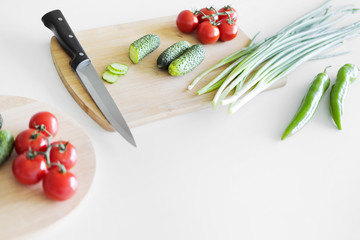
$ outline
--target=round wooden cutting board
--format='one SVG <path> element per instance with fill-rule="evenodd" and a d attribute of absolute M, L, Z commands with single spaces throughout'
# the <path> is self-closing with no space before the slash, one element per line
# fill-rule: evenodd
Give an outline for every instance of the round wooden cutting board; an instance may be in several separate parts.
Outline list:
<path fill-rule="evenodd" d="M 16 236 L 20 236 L 46 227 L 70 213 L 81 201 L 89 190 L 94 177 L 96 164 L 95 157 L 95 153 L 91 142 L 88 136 L 76 122 L 60 111 L 46 104 L 27 98 L 12 96 L 0 96 L 0 112 L 4 121 L 3 128 L 12 132 L 15 138 L 19 132 L 28 128 L 28 123 L 31 116 L 37 112 L 42 111 L 47 111 L 51 112 L 58 118 L 59 124 L 59 131 L 57 135 L 53 140 L 68 140 L 78 149 L 78 162 L 71 171 L 78 177 L 79 183 L 79 188 L 75 195 L 70 199 L 66 201 L 60 202 L 53 201 L 47 198 L 43 192 L 41 183 L 31 186 L 26 186 L 17 182 L 12 173 L 12 163 L 16 155 L 15 150 L 8 161 L 0 167 L 0 222 L 1 226 L 0 235 L 0 239 L 9 239 Z"/>

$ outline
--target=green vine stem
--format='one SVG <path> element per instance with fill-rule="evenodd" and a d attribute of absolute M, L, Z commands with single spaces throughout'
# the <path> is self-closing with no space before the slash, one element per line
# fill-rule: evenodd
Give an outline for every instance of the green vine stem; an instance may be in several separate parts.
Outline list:
<path fill-rule="evenodd" d="M 67 173 L 67 171 L 64 165 L 59 162 L 53 162 L 49 165 L 52 166 L 58 166 L 59 168 L 59 172 L 63 174 Z"/>
<path fill-rule="evenodd" d="M 215 26 L 220 24 L 219 20 L 218 23 L 215 19 L 216 16 L 225 15 L 229 16 L 228 17 L 228 22 L 231 26 L 234 23 L 235 19 L 236 18 L 231 18 L 231 16 L 230 15 L 234 13 L 234 12 L 230 6 L 226 6 L 223 8 L 231 10 L 220 13 L 213 7 L 207 8 L 207 10 L 214 10 L 215 12 L 214 14 L 206 15 L 203 11 L 199 10 L 195 10 L 194 13 L 195 15 L 202 14 L 201 18 L 204 19 L 209 19 L 210 23 Z"/>
<path fill-rule="evenodd" d="M 48 131 L 47 130 L 44 124 L 40 124 L 42 125 L 35 125 L 35 129 L 36 129 L 40 132 L 44 132 L 50 137 L 52 137 L 52 134 Z"/>
<path fill-rule="evenodd" d="M 59 162 L 51 162 L 50 159 L 50 152 L 53 146 L 52 144 L 51 146 L 51 140 L 53 136 L 53 135 L 49 133 L 46 129 L 46 128 L 43 124 L 41 125 L 37 125 L 36 124 L 35 129 L 39 131 L 37 133 L 33 133 L 31 136 L 32 139 L 36 139 L 42 130 L 44 132 L 49 136 L 45 136 L 45 137 L 47 141 L 47 147 L 46 151 L 42 152 L 32 151 L 31 146 L 29 149 L 27 156 L 29 159 L 33 159 L 39 154 L 43 155 L 45 157 L 47 166 L 49 168 L 52 166 L 58 166 L 59 168 L 60 173 L 65 174 L 67 171 L 64 165 Z M 59 147 L 60 151 L 62 152 L 66 151 L 66 148 L 69 142 L 66 142 L 64 145 L 62 142 L 59 144 L 53 145 Z"/>

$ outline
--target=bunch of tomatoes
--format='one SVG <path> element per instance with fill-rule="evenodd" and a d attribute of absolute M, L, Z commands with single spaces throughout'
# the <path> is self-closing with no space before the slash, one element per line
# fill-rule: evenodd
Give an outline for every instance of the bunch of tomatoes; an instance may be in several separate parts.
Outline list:
<path fill-rule="evenodd" d="M 204 44 L 211 44 L 216 42 L 220 39 L 222 41 L 229 41 L 235 38 L 238 32 L 238 28 L 236 24 L 237 18 L 237 13 L 235 9 L 229 6 L 225 6 L 218 10 L 213 7 L 204 8 L 197 10 L 193 12 L 189 10 L 184 10 L 179 13 L 176 20 L 176 24 L 179 30 L 185 33 L 191 33 L 195 31 L 199 40 Z"/>
<path fill-rule="evenodd" d="M 21 183 L 27 185 L 33 185 L 42 181 L 43 192 L 52 200 L 63 201 L 72 197 L 78 189 L 78 180 L 76 176 L 69 171 L 76 163 L 78 156 L 76 148 L 70 142 L 60 141 L 51 142 L 51 140 L 57 133 L 59 128 L 57 118 L 50 112 L 43 111 L 35 114 L 30 118 L 29 124 L 29 128 L 19 133 L 15 139 L 14 147 L 17 155 L 13 162 L 12 169 L 14 177 Z"/>

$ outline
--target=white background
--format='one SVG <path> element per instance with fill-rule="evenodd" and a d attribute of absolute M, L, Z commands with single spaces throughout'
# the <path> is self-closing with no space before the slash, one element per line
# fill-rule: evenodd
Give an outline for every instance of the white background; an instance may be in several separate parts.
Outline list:
<path fill-rule="evenodd" d="M 200 1 L 139 1 L 103 0 L 98 2 L 81 0 L 50 0 L 26 1 L 13 0 L 0 2 L 0 94 L 28 97 L 53 105 L 70 115 L 81 124 L 90 137 L 96 151 L 97 167 L 94 182 L 87 196 L 73 212 L 49 227 L 25 236 L 20 239 L 120 239 L 133 240 L 222 239 L 231 240 L 236 239 L 317 240 L 360 239 L 360 155 L 359 151 L 360 135 L 360 82 L 354 82 L 345 101 L 344 126 L 342 131 L 337 130 L 331 121 L 328 105 L 329 91 L 325 96 L 311 122 L 299 133 L 285 141 L 280 141 L 283 130 L 290 121 L 313 77 L 328 65 L 333 65 L 328 71 L 333 83 L 338 68 L 348 62 L 360 65 L 360 38 L 348 41 L 338 51 L 352 50 L 350 54 L 330 59 L 305 63 L 288 76 L 288 84 L 283 88 L 261 94 L 232 116 L 226 115 L 226 108 L 215 111 L 210 108 L 197 112 L 175 117 L 132 129 L 138 145 L 136 149 L 123 140 L 120 135 L 103 130 L 77 105 L 63 85 L 52 62 L 49 46 L 49 41 L 52 34 L 40 21 L 43 14 L 54 9 L 61 9 L 74 32 L 99 27 L 176 14 L 184 9 L 195 9 L 212 5 L 219 8 L 230 3 L 239 13 L 239 26 L 251 37 L 260 30 L 260 39 L 273 34 L 296 18 L 311 10 L 324 1 L 317 0 L 288 1 L 284 0 Z M 349 3 L 360 4 L 357 0 L 347 1 L 335 0 L 334 6 Z"/>

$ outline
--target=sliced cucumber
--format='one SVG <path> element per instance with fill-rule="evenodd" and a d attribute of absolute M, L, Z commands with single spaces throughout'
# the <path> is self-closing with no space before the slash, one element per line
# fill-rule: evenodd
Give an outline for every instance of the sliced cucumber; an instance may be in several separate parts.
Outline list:
<path fill-rule="evenodd" d="M 170 75 L 175 76 L 180 76 L 185 74 L 193 70 L 204 60 L 205 56 L 205 50 L 203 46 L 199 44 L 198 44 L 191 46 L 188 50 L 179 57 L 173 61 L 171 63 L 168 68 L 168 71 Z"/>
<path fill-rule="evenodd" d="M 107 70 L 115 74 L 121 75 L 125 75 L 127 72 L 129 67 L 127 65 L 119 63 L 113 63 L 107 67 Z"/>
<path fill-rule="evenodd" d="M 117 81 L 119 77 L 119 75 L 117 74 L 115 74 L 107 70 L 103 73 L 102 77 L 105 81 L 109 83 L 113 83 L 117 82 Z"/>
<path fill-rule="evenodd" d="M 138 39 L 131 44 L 129 50 L 129 56 L 132 62 L 135 64 L 142 60 L 143 58 L 152 52 L 159 47 L 160 43 L 160 37 L 154 34 L 148 34 Z"/>
<path fill-rule="evenodd" d="M 171 62 L 182 55 L 187 49 L 191 46 L 189 42 L 185 41 L 180 41 L 172 45 L 165 50 L 161 53 L 157 60 L 157 64 L 158 68 L 163 69 L 167 69 Z"/>

